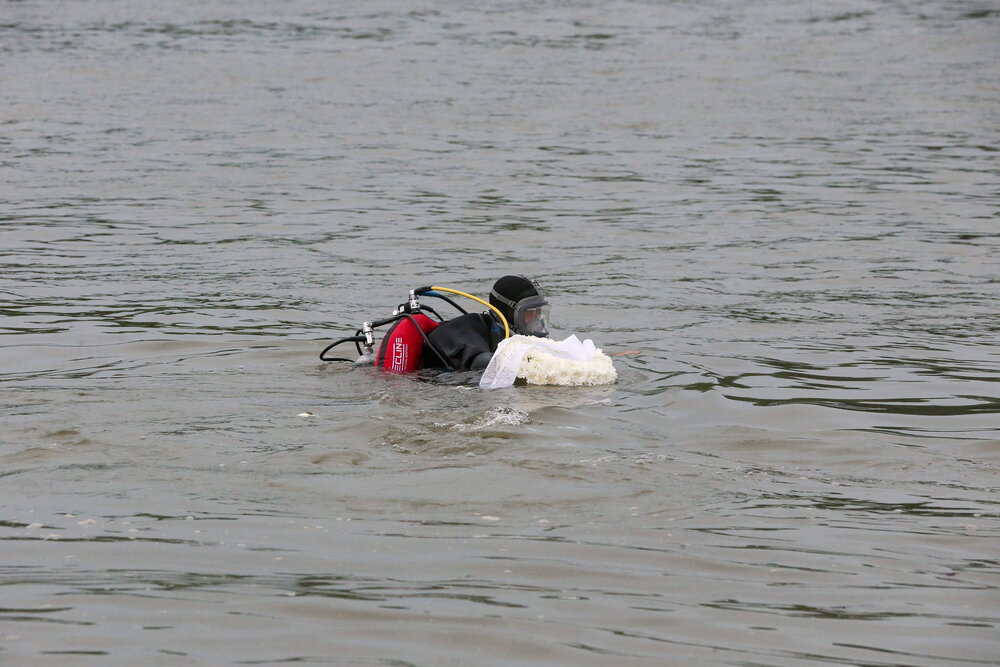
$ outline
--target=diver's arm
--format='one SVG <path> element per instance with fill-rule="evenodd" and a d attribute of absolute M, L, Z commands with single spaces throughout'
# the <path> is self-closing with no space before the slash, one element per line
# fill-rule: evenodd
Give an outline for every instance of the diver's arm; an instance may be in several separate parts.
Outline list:
<path fill-rule="evenodd" d="M 493 355 L 492 353 L 487 351 L 488 352 L 483 352 L 475 356 L 470 362 L 469 368 L 472 370 L 481 370 L 487 367 Z"/>

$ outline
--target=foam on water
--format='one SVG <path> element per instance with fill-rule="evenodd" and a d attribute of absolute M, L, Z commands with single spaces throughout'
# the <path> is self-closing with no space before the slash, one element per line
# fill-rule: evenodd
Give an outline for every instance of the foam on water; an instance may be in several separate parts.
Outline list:
<path fill-rule="evenodd" d="M 528 423 L 530 419 L 528 413 L 508 407 L 495 407 L 487 410 L 479 416 L 475 417 L 471 423 L 458 423 L 451 426 L 452 430 L 463 431 L 469 431 L 484 430 L 499 426 L 519 426 Z"/>

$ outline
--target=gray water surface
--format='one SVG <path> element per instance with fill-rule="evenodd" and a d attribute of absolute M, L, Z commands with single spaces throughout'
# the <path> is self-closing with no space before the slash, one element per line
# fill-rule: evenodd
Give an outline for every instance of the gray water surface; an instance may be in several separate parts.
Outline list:
<path fill-rule="evenodd" d="M 0 663 L 7 664 L 442 664 L 983 665 L 1000 663 L 1000 298 L 1000 9 L 986 1 L 530 2 L 127 2 L 20 0 L 0 3 Z M 575 332 L 615 355 L 620 381 L 609 387 L 476 389 L 472 377 L 413 378 L 317 360 L 323 345 L 392 310 L 416 285 L 447 285 L 482 296 L 506 272 L 536 276 L 552 301 L 557 338 Z"/>

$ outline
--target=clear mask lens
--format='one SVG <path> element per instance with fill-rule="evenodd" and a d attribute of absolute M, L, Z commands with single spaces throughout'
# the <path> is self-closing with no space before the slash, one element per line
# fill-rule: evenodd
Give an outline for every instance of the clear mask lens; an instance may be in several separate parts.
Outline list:
<path fill-rule="evenodd" d="M 530 297 L 519 302 L 515 310 L 513 326 L 518 334 L 545 337 L 549 334 L 548 327 L 550 307 L 543 297 Z"/>

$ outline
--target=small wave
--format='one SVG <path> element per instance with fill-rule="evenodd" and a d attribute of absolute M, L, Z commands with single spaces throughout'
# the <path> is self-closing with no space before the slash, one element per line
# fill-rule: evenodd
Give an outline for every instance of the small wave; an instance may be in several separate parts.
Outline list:
<path fill-rule="evenodd" d="M 487 410 L 469 423 L 459 423 L 451 426 L 452 430 L 464 431 L 477 431 L 505 425 L 516 426 L 529 422 L 529 416 L 527 412 L 508 407 L 495 407 Z"/>

